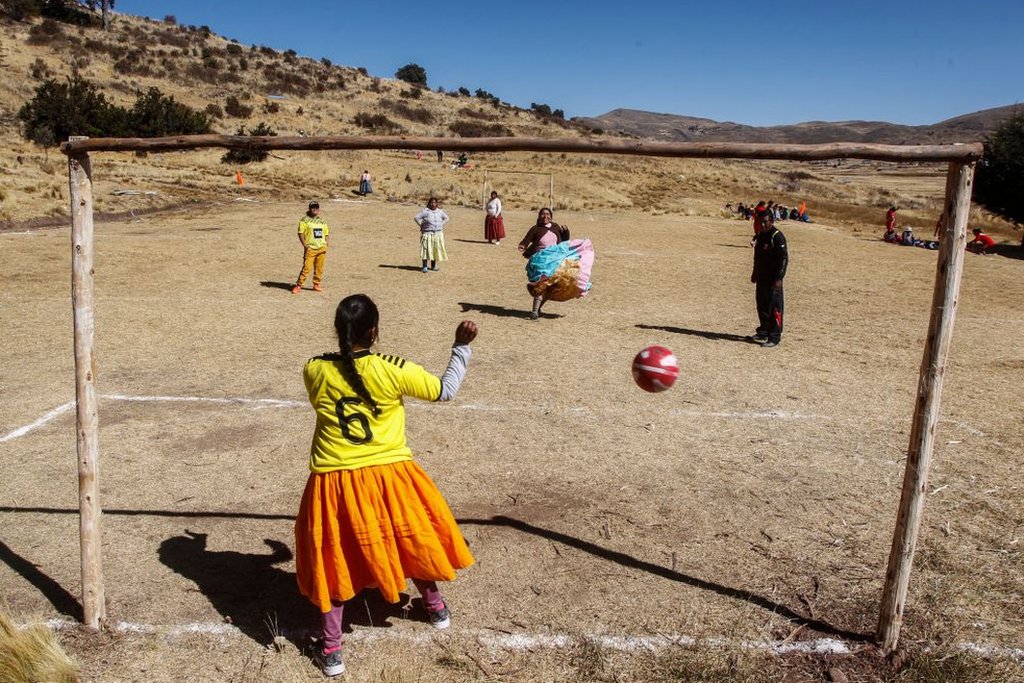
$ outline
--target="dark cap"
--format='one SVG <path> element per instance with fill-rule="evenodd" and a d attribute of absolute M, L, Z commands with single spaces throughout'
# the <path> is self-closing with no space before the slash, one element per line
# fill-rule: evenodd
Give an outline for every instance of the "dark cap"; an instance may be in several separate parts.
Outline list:
<path fill-rule="evenodd" d="M 314 201 L 309 202 L 308 208 L 311 209 L 316 208 L 320 208 L 319 202 L 314 200 Z"/>

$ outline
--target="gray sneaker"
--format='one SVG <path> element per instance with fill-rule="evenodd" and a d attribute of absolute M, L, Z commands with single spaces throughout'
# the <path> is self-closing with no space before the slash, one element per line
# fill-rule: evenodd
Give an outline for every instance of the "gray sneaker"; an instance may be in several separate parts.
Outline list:
<path fill-rule="evenodd" d="M 342 674 L 345 670 L 345 666 L 342 657 L 342 651 L 340 648 L 328 654 L 324 654 L 322 644 L 316 646 L 316 658 L 325 676 L 332 677 Z"/>
<path fill-rule="evenodd" d="M 451 616 L 450 611 L 445 604 L 441 609 L 434 611 L 428 609 L 427 614 L 430 622 L 433 627 L 440 630 L 443 629 L 447 629 L 451 623 Z"/>

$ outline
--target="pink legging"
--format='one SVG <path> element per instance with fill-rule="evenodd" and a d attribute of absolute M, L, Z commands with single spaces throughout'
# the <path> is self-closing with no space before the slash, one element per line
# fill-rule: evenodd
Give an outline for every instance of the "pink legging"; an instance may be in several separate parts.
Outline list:
<path fill-rule="evenodd" d="M 330 611 L 322 614 L 323 642 L 324 653 L 329 654 L 341 648 L 342 640 L 342 624 L 343 612 L 345 603 L 332 601 L 332 607 Z M 414 584 L 422 597 L 425 606 L 428 611 L 435 612 L 445 607 L 443 597 L 435 581 L 429 581 L 413 579 Z"/>

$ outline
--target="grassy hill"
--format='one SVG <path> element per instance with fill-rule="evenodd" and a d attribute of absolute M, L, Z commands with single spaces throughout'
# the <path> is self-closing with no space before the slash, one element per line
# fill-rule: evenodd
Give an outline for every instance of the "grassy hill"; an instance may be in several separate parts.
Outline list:
<path fill-rule="evenodd" d="M 8 152 L 0 160 L 0 227 L 66 223 L 68 195 L 65 159 L 59 152 L 34 145 L 21 138 L 17 113 L 46 78 L 63 79 L 75 72 L 98 85 L 110 101 L 125 107 L 150 86 L 212 116 L 212 130 L 227 134 L 265 122 L 282 135 L 400 134 L 461 137 L 500 135 L 545 137 L 603 135 L 577 122 L 567 122 L 501 103 L 496 97 L 437 92 L 366 73 L 365 69 L 233 41 L 201 28 L 118 14 L 108 32 L 36 19 L 22 22 L 0 20 L 0 63 L 7 77 L 0 82 L 0 141 Z M 221 162 L 221 150 L 142 155 L 104 153 L 93 156 L 97 212 L 128 216 L 151 210 L 247 199 L 350 198 L 364 168 L 374 174 L 375 200 L 419 202 L 434 194 L 450 205 L 481 206 L 485 190 L 497 189 L 511 208 L 538 208 L 548 202 L 549 173 L 554 179 L 555 210 L 605 209 L 651 213 L 719 215 L 725 203 L 765 198 L 792 205 L 807 201 L 815 218 L 849 223 L 856 229 L 875 230 L 884 208 L 895 201 L 908 210 L 906 220 L 930 226 L 941 205 L 943 169 L 936 166 L 901 166 L 850 161 L 800 165 L 777 162 L 683 160 L 529 153 L 472 155 L 470 169 L 453 169 L 430 153 L 348 151 L 275 153 L 264 163 L 243 166 L 244 188 L 234 184 L 236 167 Z"/>

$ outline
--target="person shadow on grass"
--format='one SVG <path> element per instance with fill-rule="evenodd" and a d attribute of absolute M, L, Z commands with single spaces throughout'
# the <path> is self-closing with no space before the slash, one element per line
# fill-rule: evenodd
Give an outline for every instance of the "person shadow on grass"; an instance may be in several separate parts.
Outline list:
<path fill-rule="evenodd" d="M 185 530 L 185 534 L 165 539 L 160 546 L 157 554 L 161 562 L 181 576 L 193 582 L 227 623 L 232 624 L 244 634 L 261 645 L 270 645 L 278 635 L 291 642 L 302 651 L 310 646 L 312 637 L 320 635 L 320 612 L 299 593 L 294 573 L 276 566 L 293 560 L 293 553 L 283 542 L 272 539 L 263 539 L 270 553 L 249 553 L 208 550 L 208 534 Z M 367 590 L 346 603 L 344 630 L 350 632 L 352 626 L 391 627 L 390 618 L 406 618 L 419 614 L 418 610 L 410 610 L 410 598 L 403 593 L 401 602 L 393 605 L 384 601 L 377 590 Z"/>

